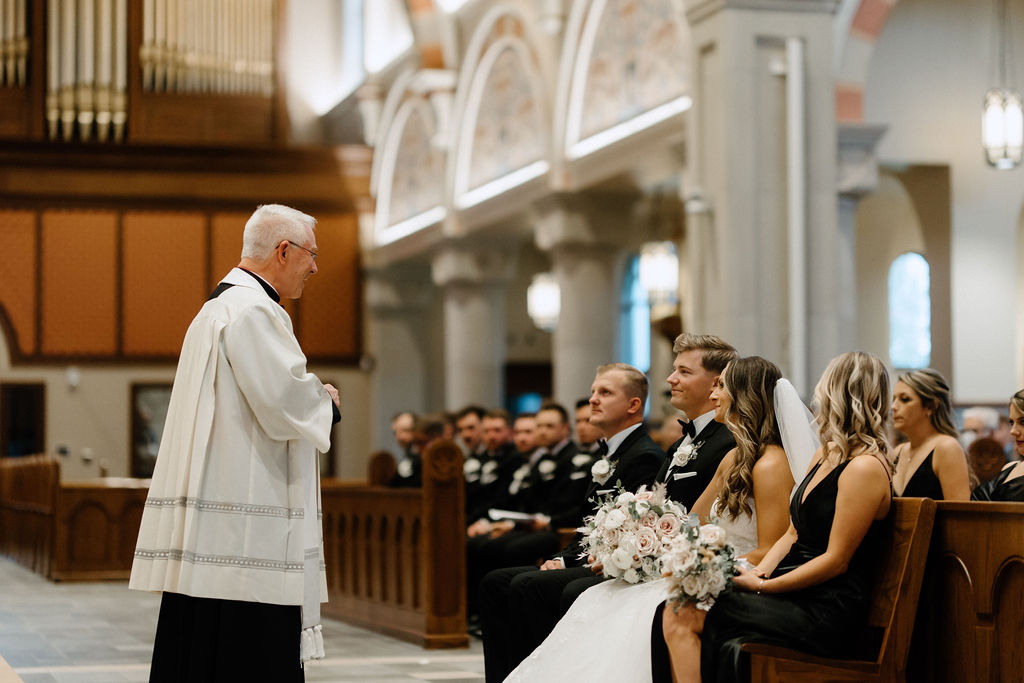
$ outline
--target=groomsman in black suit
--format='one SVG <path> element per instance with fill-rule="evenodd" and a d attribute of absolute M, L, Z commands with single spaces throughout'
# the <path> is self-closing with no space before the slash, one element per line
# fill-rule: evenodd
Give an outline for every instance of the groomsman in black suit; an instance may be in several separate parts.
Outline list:
<path fill-rule="evenodd" d="M 592 571 L 583 565 L 581 535 L 566 549 L 541 565 L 540 570 L 531 566 L 494 570 L 485 576 L 481 586 L 479 604 L 484 640 L 486 678 L 489 683 L 501 681 L 546 637 L 561 616 L 562 591 L 576 579 L 593 576 Z M 607 439 L 606 451 L 592 469 L 592 478 L 585 495 L 588 500 L 599 490 L 610 488 L 617 482 L 630 491 L 652 483 L 664 459 L 664 453 L 649 436 L 642 422 L 648 387 L 647 377 L 634 367 L 619 363 L 600 366 L 591 391 L 591 423 L 599 427 Z"/>
<path fill-rule="evenodd" d="M 657 481 L 666 483 L 669 497 L 689 509 L 710 483 L 722 459 L 736 445 L 733 436 L 725 425 L 714 420 L 715 410 L 710 398 L 711 390 L 727 364 L 739 356 L 734 348 L 716 336 L 683 333 L 674 341 L 673 350 L 676 354 L 672 374 L 666 379 L 671 389 L 670 403 L 686 414 L 690 421 L 682 423 L 684 436 L 669 448 L 668 457 L 657 477 Z M 664 602 L 656 612 L 651 634 L 652 672 L 655 681 L 671 681 L 671 673 L 661 625 Z"/>

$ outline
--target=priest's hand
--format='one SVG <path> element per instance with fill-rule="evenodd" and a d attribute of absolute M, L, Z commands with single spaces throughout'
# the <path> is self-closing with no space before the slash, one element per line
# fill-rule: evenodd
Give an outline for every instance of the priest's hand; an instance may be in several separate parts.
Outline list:
<path fill-rule="evenodd" d="M 334 386 L 330 384 L 324 384 L 324 387 L 327 391 L 335 405 L 340 409 L 340 399 L 338 390 Z"/>

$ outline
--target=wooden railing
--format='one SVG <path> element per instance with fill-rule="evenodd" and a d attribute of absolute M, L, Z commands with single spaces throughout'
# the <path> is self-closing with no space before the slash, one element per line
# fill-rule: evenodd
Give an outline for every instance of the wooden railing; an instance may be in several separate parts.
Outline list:
<path fill-rule="evenodd" d="M 939 502 L 907 678 L 914 681 L 995 683 L 1020 679 L 1024 670 L 1024 513 L 1024 503 L 981 503 Z"/>
<path fill-rule="evenodd" d="M 377 486 L 325 481 L 322 488 L 324 538 L 330 600 L 323 610 L 328 615 L 433 648 L 466 646 L 464 490 L 462 480 L 462 454 L 454 443 L 447 441 L 429 448 L 423 457 L 423 489 L 393 489 Z"/>

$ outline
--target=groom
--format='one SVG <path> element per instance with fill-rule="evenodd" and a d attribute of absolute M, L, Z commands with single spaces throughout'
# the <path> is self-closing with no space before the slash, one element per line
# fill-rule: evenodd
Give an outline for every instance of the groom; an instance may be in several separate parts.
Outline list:
<path fill-rule="evenodd" d="M 529 566 L 495 570 L 486 575 L 481 584 L 479 604 L 484 645 L 486 678 L 489 683 L 501 681 L 547 636 L 562 615 L 561 602 L 564 588 L 576 579 L 594 577 L 592 571 L 583 565 L 581 537 L 578 533 L 568 548 L 547 561 L 539 569 Z M 617 363 L 599 366 L 591 392 L 591 423 L 598 427 L 607 439 L 605 456 L 596 462 L 592 470 L 593 477 L 586 494 L 588 500 L 599 490 L 610 489 L 619 481 L 627 491 L 651 484 L 665 456 L 649 436 L 642 422 L 648 389 L 647 377 L 633 366 Z"/>

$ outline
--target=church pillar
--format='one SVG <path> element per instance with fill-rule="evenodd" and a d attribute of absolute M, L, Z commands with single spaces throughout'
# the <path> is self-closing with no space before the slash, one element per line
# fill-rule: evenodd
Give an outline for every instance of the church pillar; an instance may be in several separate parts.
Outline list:
<path fill-rule="evenodd" d="M 881 125 L 841 124 L 838 128 L 838 171 L 837 175 L 838 209 L 838 222 L 840 257 L 837 278 L 841 289 L 848 295 L 841 301 L 840 318 L 840 338 L 848 339 L 852 349 L 858 337 L 856 324 L 857 298 L 856 263 L 856 211 L 861 199 L 876 189 L 878 184 L 878 163 L 874 153 L 877 145 L 887 128 Z"/>
<path fill-rule="evenodd" d="M 686 290 L 694 300 L 684 303 L 686 330 L 719 334 L 735 345 L 742 355 L 759 354 L 777 362 L 805 395 L 825 363 L 849 342 L 840 337 L 839 303 L 846 294 L 835 278 L 840 254 L 835 201 L 836 143 L 832 65 L 832 0 L 757 0 L 686 0 L 693 41 L 693 104 L 688 131 L 686 187 L 682 190 L 687 209 L 686 268 L 691 280 Z"/>
<path fill-rule="evenodd" d="M 561 303 L 559 321 L 552 340 L 553 390 L 555 400 L 567 406 L 578 398 L 588 395 L 598 365 L 614 362 L 619 299 L 617 267 L 621 247 L 612 245 L 629 241 L 631 198 L 601 196 L 595 194 L 560 194 L 546 198 L 537 204 L 535 238 L 538 248 L 550 254 L 553 272 L 559 283 Z"/>
<path fill-rule="evenodd" d="M 455 410 L 472 402 L 488 407 L 502 406 L 504 402 L 505 320 L 504 288 L 515 266 L 514 256 L 509 251 L 465 245 L 451 244 L 435 254 L 432 264 L 432 281 L 444 290 L 444 328 L 445 406 Z"/>
<path fill-rule="evenodd" d="M 426 268 L 418 268 L 413 264 L 402 264 L 401 267 L 364 270 L 364 299 L 366 303 L 367 346 L 375 355 L 367 360 L 373 371 L 371 377 L 371 425 L 375 426 L 371 441 L 371 450 L 394 450 L 395 444 L 390 428 L 391 417 L 398 412 L 424 413 L 431 404 L 430 389 L 431 381 L 442 381 L 441 376 L 431 377 L 429 326 L 424 326 L 423 321 L 429 315 L 432 289 Z"/>

